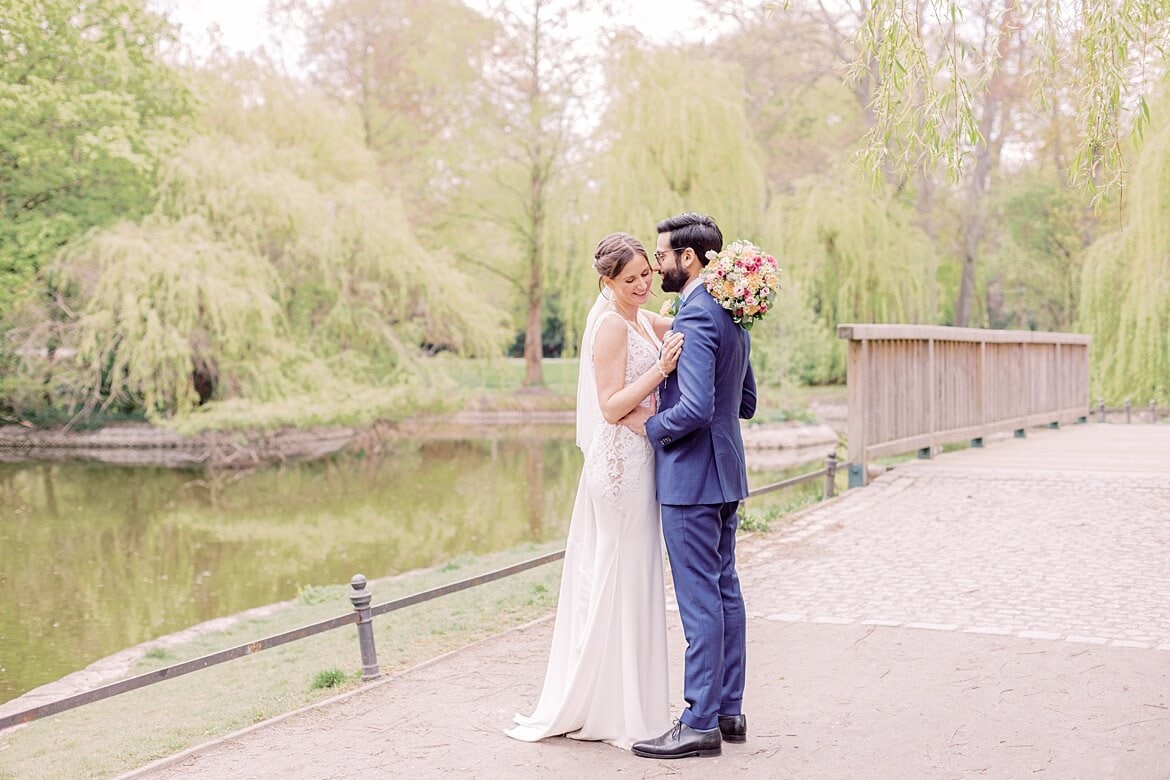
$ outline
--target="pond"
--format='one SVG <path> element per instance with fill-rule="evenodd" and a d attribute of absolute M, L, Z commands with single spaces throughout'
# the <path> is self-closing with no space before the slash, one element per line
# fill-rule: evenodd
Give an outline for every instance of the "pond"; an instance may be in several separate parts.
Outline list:
<path fill-rule="evenodd" d="M 439 564 L 461 555 L 495 552 L 527 542 L 545 542 L 564 537 L 582 462 L 571 427 L 551 426 L 456 437 L 450 435 L 396 442 L 376 455 L 343 454 L 321 461 L 242 472 L 215 472 L 73 463 L 0 463 L 0 703 L 127 647 L 214 618 L 295 597 L 306 586 L 346 583 L 358 571 L 371 579 Z M 751 483 L 757 486 L 774 477 L 775 471 L 752 473 Z"/>

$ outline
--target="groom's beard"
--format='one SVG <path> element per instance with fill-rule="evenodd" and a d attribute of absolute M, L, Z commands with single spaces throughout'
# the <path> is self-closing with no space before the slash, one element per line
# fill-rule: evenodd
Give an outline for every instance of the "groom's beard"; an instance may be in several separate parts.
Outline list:
<path fill-rule="evenodd" d="M 687 273 L 680 268 L 676 267 L 668 269 L 663 269 L 661 286 L 664 292 L 681 292 L 689 280 Z"/>

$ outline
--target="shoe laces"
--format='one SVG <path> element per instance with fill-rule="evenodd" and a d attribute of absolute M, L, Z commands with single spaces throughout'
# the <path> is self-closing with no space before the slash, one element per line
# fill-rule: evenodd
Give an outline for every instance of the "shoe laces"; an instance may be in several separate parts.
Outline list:
<path fill-rule="evenodd" d="M 677 741 L 681 739 L 681 732 L 683 724 L 680 719 L 675 719 L 671 731 L 671 735 L 673 739 Z"/>

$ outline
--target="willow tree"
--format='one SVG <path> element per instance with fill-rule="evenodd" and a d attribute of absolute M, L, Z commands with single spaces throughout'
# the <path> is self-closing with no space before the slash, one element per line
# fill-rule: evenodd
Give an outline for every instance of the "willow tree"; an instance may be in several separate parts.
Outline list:
<path fill-rule="evenodd" d="M 555 270 L 565 259 L 564 226 L 577 183 L 570 168 L 580 137 L 575 128 L 593 54 L 581 46 L 574 29 L 581 14 L 597 4 L 586 0 L 491 0 L 482 4 L 495 29 L 491 56 L 485 64 L 481 86 L 487 97 L 475 134 L 469 137 L 479 153 L 465 171 L 468 186 L 451 205 L 443 232 L 462 263 L 496 279 L 517 303 L 518 318 L 522 325 L 525 387 L 542 387 L 546 318 L 549 314 Z"/>
<path fill-rule="evenodd" d="M 490 354 L 500 349 L 499 311 L 475 298 L 467 279 L 444 253 L 426 248 L 413 236 L 401 202 L 379 185 L 377 161 L 364 144 L 357 113 L 307 88 L 245 63 L 204 85 L 206 130 L 165 166 L 157 208 L 150 218 L 95 234 L 69 250 L 54 268 L 50 281 L 68 315 L 51 336 L 75 356 L 48 364 L 34 357 L 48 333 L 26 314 L 18 331 L 26 336 L 24 375 L 41 378 L 77 409 L 140 408 L 154 419 L 190 412 L 202 401 L 213 400 L 212 408 L 241 400 L 285 406 L 274 418 L 285 424 L 329 417 L 329 409 L 347 409 L 366 420 L 390 409 L 400 388 L 421 384 L 418 357 L 426 348 Z"/>
<path fill-rule="evenodd" d="M 984 18 L 1001 20 L 996 37 L 1002 39 L 1028 27 L 1038 56 L 1030 68 L 1032 94 L 1041 113 L 1055 105 L 1076 116 L 1077 137 L 1069 156 L 1071 179 L 1097 198 L 1117 191 L 1125 177 L 1126 138 L 1133 132 L 1140 137 L 1150 116 L 1144 90 L 1162 72 L 1170 37 L 1170 0 L 1089 0 L 1077 3 L 1056 3 L 1045 0 L 1004 0 L 986 5 Z M 858 3 L 850 77 L 872 83 L 873 125 L 865 140 L 864 159 L 874 171 L 888 165 L 908 171 L 923 163 L 941 163 L 956 180 L 969 159 L 970 150 L 983 136 L 976 103 L 995 77 L 994 69 L 964 67 L 970 52 L 962 34 L 969 14 L 961 0 L 892 0 L 888 2 Z M 939 46 L 932 46 L 930 36 L 939 28 L 956 31 Z M 1070 59 L 1075 62 L 1073 85 L 1061 80 Z"/>
<path fill-rule="evenodd" d="M 848 67 L 846 84 L 861 113 L 862 152 L 878 185 L 915 189 L 920 224 L 939 242 L 941 253 L 958 258 L 960 275 L 953 308 L 955 324 L 965 326 L 976 320 L 979 268 L 987 239 L 995 233 L 989 201 L 1000 173 L 1001 152 L 1006 143 L 1028 144 L 1018 107 L 1028 89 L 1021 78 L 1037 55 L 1021 22 L 1018 1 L 965 3 L 964 13 L 948 16 L 932 12 L 928 3 L 900 9 L 866 2 L 796 3 L 765 18 L 762 30 L 776 54 L 772 71 L 797 71 L 796 80 L 823 78 Z M 948 233 L 938 229 L 938 203 L 962 197 L 960 230 Z M 922 80 L 907 78 L 904 70 L 886 68 L 893 43 L 881 33 L 905 35 L 895 24 L 914 23 L 914 38 L 899 38 L 898 67 L 920 70 Z M 917 120 L 928 106 L 943 117 L 934 127 Z M 950 170 L 953 183 L 962 178 L 962 192 L 939 181 L 939 168 Z M 960 107 L 964 123 L 957 123 L 947 107 Z M 945 76 L 954 73 L 954 89 L 946 90 Z M 767 57 L 749 49 L 740 57 Z M 859 140 L 850 138 L 849 154 L 854 154 Z M 877 45 L 866 36 L 878 35 Z"/>
<path fill-rule="evenodd" d="M 765 319 L 761 341 L 767 346 L 769 336 L 778 336 L 778 346 L 799 352 L 787 361 L 790 372 L 800 379 L 813 383 L 838 382 L 844 379 L 844 352 L 834 333 L 839 322 L 932 322 L 936 316 L 931 301 L 937 270 L 933 246 L 928 236 L 913 224 L 913 208 L 900 201 L 893 191 L 876 191 L 845 171 L 803 181 L 792 195 L 776 199 L 765 216 L 762 238 L 773 250 L 793 283 L 781 295 L 781 306 L 810 317 L 778 317 L 771 324 Z M 815 330 L 808 330 L 808 320 L 817 323 Z"/>
<path fill-rule="evenodd" d="M 600 232 L 621 229 L 652 238 L 656 222 L 686 209 L 714 216 L 728 241 L 740 236 L 750 238 L 758 231 L 765 193 L 762 155 L 745 105 L 742 70 L 720 58 L 706 56 L 702 50 L 673 54 L 628 35 L 614 42 L 605 75 L 608 84 L 607 107 L 600 119 L 596 142 L 601 151 L 595 169 L 599 189 L 589 218 Z"/>
<path fill-rule="evenodd" d="M 413 224 L 424 228 L 436 221 L 464 174 L 465 158 L 477 155 L 466 134 L 480 120 L 487 97 L 480 83 L 494 33 L 492 22 L 457 0 L 332 0 L 322 3 L 311 0 L 277 0 L 269 5 L 276 21 L 304 36 L 305 44 L 301 61 L 310 82 L 338 101 L 355 106 L 360 117 L 364 142 L 386 167 L 388 182 L 403 195 Z"/>
<path fill-rule="evenodd" d="M 1156 110 L 1128 188 L 1124 228 L 1101 237 L 1088 249 L 1082 281 L 1080 305 L 1081 327 L 1093 336 L 1092 380 L 1094 393 L 1117 402 L 1124 398 L 1170 401 L 1170 121 L 1165 113 L 1170 107 L 1170 100 L 1164 96 L 1156 104 Z"/>
<path fill-rule="evenodd" d="M 599 115 L 592 145 L 598 150 L 587 168 L 592 190 L 582 204 L 586 217 L 576 227 L 580 245 L 592 247 L 604 234 L 621 230 L 639 236 L 651 251 L 656 238 L 655 225 L 662 219 L 684 211 L 704 212 L 716 218 L 727 241 L 741 238 L 757 239 L 765 196 L 762 156 L 745 107 L 742 70 L 727 61 L 709 56 L 701 49 L 668 52 L 632 35 L 622 35 L 611 45 L 606 65 L 606 109 Z M 561 278 L 565 290 L 567 327 L 579 328 L 596 287 L 596 274 L 584 259 Z"/>

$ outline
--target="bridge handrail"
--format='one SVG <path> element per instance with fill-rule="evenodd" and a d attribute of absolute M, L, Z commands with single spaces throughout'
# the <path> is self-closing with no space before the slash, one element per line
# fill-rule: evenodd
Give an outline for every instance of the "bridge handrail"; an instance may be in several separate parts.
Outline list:
<path fill-rule="evenodd" d="M 966 439 L 980 447 L 986 435 L 1009 430 L 1021 435 L 1028 427 L 1086 420 L 1089 412 L 1089 365 L 1090 335 L 1071 333 L 999 330 L 898 324 L 840 324 L 837 336 L 848 341 L 848 459 L 850 463 L 850 486 L 865 484 L 869 460 L 916 450 L 927 458 L 941 445 Z"/>

